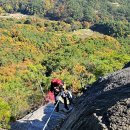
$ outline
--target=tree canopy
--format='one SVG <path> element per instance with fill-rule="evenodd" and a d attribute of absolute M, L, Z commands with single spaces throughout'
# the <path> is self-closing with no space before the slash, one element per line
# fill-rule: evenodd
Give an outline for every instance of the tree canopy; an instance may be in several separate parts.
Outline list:
<path fill-rule="evenodd" d="M 100 20 L 109 20 L 107 19 L 116 20 L 125 20 L 129 21 L 130 19 L 130 1 L 128 0 L 122 1 L 124 0 L 113 0 L 115 1 L 109 0 L 103 0 L 105 1 L 99 0 L 75 0 L 31 0 L 0 0 L 1 10 L 0 12 L 2 12 L 2 9 L 9 13 L 20 12 L 25 14 L 34 15 L 38 15 L 42 17 L 47 17 L 51 19 L 61 19 L 68 20 L 66 19 L 71 18 L 74 20 L 78 20 L 83 21 L 83 20 L 94 23 L 99 21 Z"/>

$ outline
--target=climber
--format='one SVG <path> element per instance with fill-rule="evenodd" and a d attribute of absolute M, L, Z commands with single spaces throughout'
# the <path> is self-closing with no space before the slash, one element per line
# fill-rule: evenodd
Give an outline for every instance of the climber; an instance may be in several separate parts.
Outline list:
<path fill-rule="evenodd" d="M 66 94 L 69 101 L 69 105 L 72 105 L 73 103 L 73 97 L 71 89 L 71 87 L 67 87 L 67 89 Z"/>
<path fill-rule="evenodd" d="M 62 80 L 58 79 L 53 79 L 51 82 L 51 89 L 50 89 L 53 93 L 54 91 L 55 103 L 56 105 L 57 103 L 56 110 L 58 113 L 59 109 L 59 100 L 60 96 L 63 98 L 64 102 L 64 106 L 66 110 L 70 110 L 69 109 L 67 105 L 67 100 L 65 92 L 65 86 Z"/>

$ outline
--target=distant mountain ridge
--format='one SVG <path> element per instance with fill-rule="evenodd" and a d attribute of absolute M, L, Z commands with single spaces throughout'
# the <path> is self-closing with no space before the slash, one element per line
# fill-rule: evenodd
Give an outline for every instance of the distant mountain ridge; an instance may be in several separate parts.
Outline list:
<path fill-rule="evenodd" d="M 125 20 L 130 21 L 130 0 L 124 0 L 126 1 L 120 0 L 113 0 L 115 1 L 109 0 L 103 0 L 105 1 L 99 0 L 55 0 L 44 0 L 46 1 L 40 0 L 22 0 L 24 1 L 18 0 L 0 0 L 0 13 L 5 12 L 12 13 L 16 12 L 20 12 L 26 14 L 33 15 L 37 15 L 43 17 L 47 17 L 51 19 L 60 20 L 65 20 L 68 22 L 72 20 L 78 20 L 83 21 L 94 22 L 94 23 L 100 20 L 106 20 L 110 19 L 117 20 Z"/>

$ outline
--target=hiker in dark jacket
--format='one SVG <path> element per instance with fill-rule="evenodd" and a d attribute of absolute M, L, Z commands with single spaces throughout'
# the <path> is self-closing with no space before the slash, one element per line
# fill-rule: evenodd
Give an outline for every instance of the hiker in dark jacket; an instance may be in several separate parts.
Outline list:
<path fill-rule="evenodd" d="M 65 92 L 65 88 L 63 87 L 64 85 L 63 81 L 59 79 L 53 79 L 51 82 L 51 91 L 55 92 L 54 93 L 55 101 L 55 106 L 57 103 L 56 110 L 58 113 L 59 109 L 59 97 L 61 96 L 63 98 L 64 102 L 64 106 L 66 110 L 70 110 L 69 109 L 67 105 L 67 100 Z"/>

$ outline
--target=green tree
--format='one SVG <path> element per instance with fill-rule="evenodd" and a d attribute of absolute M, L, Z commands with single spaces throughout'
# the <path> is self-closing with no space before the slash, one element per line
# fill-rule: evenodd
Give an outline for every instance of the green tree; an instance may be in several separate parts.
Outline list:
<path fill-rule="evenodd" d="M 9 124 L 8 124 L 10 120 L 11 112 L 10 108 L 8 103 L 3 100 L 5 99 L 0 98 L 0 128 L 7 128 L 5 129 L 9 128 Z"/>

